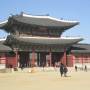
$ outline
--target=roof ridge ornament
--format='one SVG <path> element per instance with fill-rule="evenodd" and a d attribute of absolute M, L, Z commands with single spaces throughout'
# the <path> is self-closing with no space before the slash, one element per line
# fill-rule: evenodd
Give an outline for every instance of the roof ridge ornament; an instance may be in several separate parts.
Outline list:
<path fill-rule="evenodd" d="M 20 15 L 23 16 L 24 12 L 22 11 Z"/>

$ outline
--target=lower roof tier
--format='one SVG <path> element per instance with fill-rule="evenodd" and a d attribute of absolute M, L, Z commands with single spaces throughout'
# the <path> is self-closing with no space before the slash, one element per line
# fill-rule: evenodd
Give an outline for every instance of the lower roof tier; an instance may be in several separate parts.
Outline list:
<path fill-rule="evenodd" d="M 4 42 L 5 41 L 0 39 L 0 52 L 9 52 L 13 50 L 9 47 L 3 44 Z"/>
<path fill-rule="evenodd" d="M 76 43 L 84 39 L 81 38 L 79 37 L 69 38 L 71 37 L 62 37 L 58 38 L 44 37 L 23 37 L 21 36 L 17 37 L 13 35 L 9 35 L 7 38 L 6 43 L 9 44 L 15 43 L 13 44 L 20 42 L 18 43 L 23 43 L 37 45 L 71 45 Z"/>

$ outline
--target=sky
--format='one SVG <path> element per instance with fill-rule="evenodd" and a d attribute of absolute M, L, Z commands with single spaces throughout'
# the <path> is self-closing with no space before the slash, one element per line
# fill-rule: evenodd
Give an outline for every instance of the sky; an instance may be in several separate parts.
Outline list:
<path fill-rule="evenodd" d="M 79 21 L 80 23 L 80 24 L 72 28 L 67 30 L 67 31 L 62 34 L 62 36 L 67 36 L 78 37 L 78 36 L 83 38 L 85 40 L 81 41 L 81 43 L 85 43 L 90 44 L 90 0 L 0 0 L 0 22 L 9 19 L 7 18 L 11 15 L 21 14 L 19 13 L 24 12 L 28 14 L 37 15 L 44 15 L 49 14 L 51 16 L 59 19 L 62 18 L 66 20 L 72 20 Z M 0 31 L 0 38 L 8 37 L 6 36 L 8 35 L 5 31 L 1 30 Z"/>

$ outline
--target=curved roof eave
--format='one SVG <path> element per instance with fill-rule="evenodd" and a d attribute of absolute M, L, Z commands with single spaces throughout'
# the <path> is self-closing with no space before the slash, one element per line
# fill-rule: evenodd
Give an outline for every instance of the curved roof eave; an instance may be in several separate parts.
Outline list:
<path fill-rule="evenodd" d="M 0 22 L 0 28 L 4 27 L 8 22 L 8 20 L 4 20 L 6 21 Z"/>
<path fill-rule="evenodd" d="M 8 52 L 13 50 L 8 46 L 4 45 L 5 40 L 1 40 L 0 38 L 0 52 Z"/>
<path fill-rule="evenodd" d="M 70 38 L 72 39 L 68 38 L 36 38 L 30 37 L 32 38 L 25 38 L 21 37 L 19 38 L 15 38 L 18 40 L 25 42 L 36 44 L 45 44 L 49 45 L 54 44 L 52 45 L 57 45 L 70 44 L 76 43 L 84 39 L 80 38 Z"/>
<path fill-rule="evenodd" d="M 61 30 L 65 31 L 65 30 L 73 27 L 74 26 L 78 25 L 80 23 L 77 21 L 71 21 L 59 19 L 54 18 L 50 16 L 34 16 L 23 13 L 22 15 L 14 15 L 12 16 L 7 20 L 2 22 L 0 22 L 0 28 L 2 29 L 6 29 L 4 30 L 8 31 L 6 30 L 7 28 L 8 27 L 5 28 L 5 26 L 12 20 L 8 20 L 10 19 L 14 20 L 12 19 L 14 19 L 19 22 L 28 24 L 33 25 L 42 26 L 47 27 L 51 29 L 53 27 L 54 29 L 54 27 Z"/>
<path fill-rule="evenodd" d="M 71 23 L 75 24 L 80 22 L 76 21 L 70 21 L 62 19 L 58 19 L 50 16 L 35 16 L 23 13 L 22 15 L 25 17 L 36 18 L 40 18 L 38 19 L 42 18 L 49 19 L 56 21 L 67 23 Z"/>

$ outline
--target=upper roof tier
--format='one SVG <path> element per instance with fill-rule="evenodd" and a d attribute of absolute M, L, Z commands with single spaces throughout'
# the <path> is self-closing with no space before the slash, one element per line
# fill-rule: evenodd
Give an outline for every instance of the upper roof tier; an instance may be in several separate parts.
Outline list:
<path fill-rule="evenodd" d="M 22 26 L 25 25 L 25 27 L 29 26 L 40 27 L 44 27 L 49 29 L 47 30 L 52 30 L 53 29 L 57 31 L 59 31 L 60 34 L 65 31 L 65 30 L 70 28 L 74 26 L 79 24 L 79 22 L 77 21 L 70 21 L 61 19 L 57 19 L 50 16 L 36 16 L 30 15 L 23 13 L 19 14 L 21 15 L 13 15 L 8 18 L 9 19 L 5 21 L 0 23 L 0 28 L 3 29 L 4 29 L 8 32 L 13 32 L 10 30 L 13 30 L 12 26 L 13 28 L 15 24 L 16 25 L 20 24 L 19 25 L 21 24 Z"/>
<path fill-rule="evenodd" d="M 36 25 L 48 27 L 50 26 L 51 27 L 61 27 L 64 26 L 62 27 L 69 26 L 73 26 L 78 24 L 80 22 L 74 21 L 69 21 L 57 19 L 49 16 L 34 16 L 23 13 L 21 14 L 23 15 L 18 15 L 14 17 L 14 19 L 20 22 L 22 22 L 28 24 Z"/>

